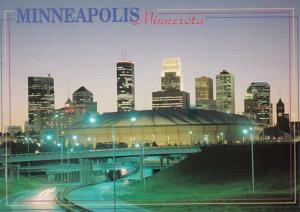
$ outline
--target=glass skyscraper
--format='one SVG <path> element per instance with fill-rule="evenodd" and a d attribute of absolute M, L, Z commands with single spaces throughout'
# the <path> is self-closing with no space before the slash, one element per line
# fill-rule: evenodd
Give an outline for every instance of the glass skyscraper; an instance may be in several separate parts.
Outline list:
<path fill-rule="evenodd" d="M 121 61 L 117 62 L 117 110 L 120 111 L 130 111 L 135 110 L 135 96 L 134 75 L 134 63 L 131 61 Z"/>
<path fill-rule="evenodd" d="M 28 77 L 28 121 L 30 129 L 38 131 L 39 129 L 40 131 L 40 126 L 41 120 L 45 118 L 46 117 L 48 113 L 52 112 L 54 109 L 54 79 L 48 75 L 48 77 Z"/>
<path fill-rule="evenodd" d="M 235 113 L 235 91 L 234 76 L 227 71 L 228 70 L 223 70 L 220 74 L 216 76 L 216 97 L 217 107 L 217 111 L 229 113 Z"/>
<path fill-rule="evenodd" d="M 182 91 L 182 84 L 181 66 L 181 62 L 180 58 L 176 57 L 174 58 L 166 58 L 162 61 L 161 82 L 161 91 L 153 92 L 152 95 L 152 107 L 154 110 L 161 109 L 185 109 L 190 107 L 190 96 L 188 92 Z"/>
<path fill-rule="evenodd" d="M 196 78 L 195 81 L 195 87 L 196 107 L 200 109 L 212 110 L 216 110 L 216 103 L 214 99 L 213 101 L 213 81 L 212 79 L 208 77 L 202 76 L 203 77 Z"/>
<path fill-rule="evenodd" d="M 164 91 L 168 91 L 175 90 L 179 91 L 182 90 L 182 82 L 181 67 L 181 63 L 180 58 L 165 58 L 162 63 L 161 82 L 161 90 Z"/>
<path fill-rule="evenodd" d="M 257 124 L 264 127 L 268 127 L 272 125 L 272 106 L 270 100 L 270 85 L 266 82 L 252 82 L 248 88 L 247 91 L 248 94 L 252 94 L 253 96 L 253 107 L 252 111 L 255 115 L 255 119 Z"/>

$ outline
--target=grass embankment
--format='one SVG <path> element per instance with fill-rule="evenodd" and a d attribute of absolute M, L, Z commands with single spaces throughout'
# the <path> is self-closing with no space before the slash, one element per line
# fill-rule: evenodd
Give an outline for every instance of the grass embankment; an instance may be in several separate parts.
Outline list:
<path fill-rule="evenodd" d="M 251 153 L 250 145 L 228 146 L 219 146 L 203 147 L 202 152 L 195 154 L 176 164 L 168 169 L 163 170 L 156 175 L 146 180 L 146 186 L 144 190 L 143 183 L 138 183 L 130 184 L 127 188 L 129 193 L 120 197 L 124 201 L 132 203 L 153 203 L 157 204 L 164 203 L 187 203 L 218 202 L 259 201 L 259 199 L 272 198 L 289 198 L 290 187 L 289 180 L 289 155 L 290 153 L 289 144 L 260 144 L 254 146 L 255 166 L 255 192 L 252 194 L 251 167 Z"/>
<path fill-rule="evenodd" d="M 29 177 L 20 176 L 19 181 L 15 180 L 17 179 L 9 180 L 8 181 L 8 195 L 16 194 L 16 193 L 27 190 L 38 188 L 43 188 L 47 183 L 47 179 L 43 178 L 36 177 L 32 177 L 28 178 Z M 4 198 L 6 195 L 6 183 L 5 179 L 1 178 L 0 179 L 0 199 Z"/>

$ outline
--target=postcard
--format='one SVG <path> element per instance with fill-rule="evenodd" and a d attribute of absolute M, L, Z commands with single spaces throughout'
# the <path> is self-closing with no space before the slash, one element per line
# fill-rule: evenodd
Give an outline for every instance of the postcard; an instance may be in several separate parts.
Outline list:
<path fill-rule="evenodd" d="M 288 0 L 265 1 L 247 0 L 241 1 L 167 0 L 163 1 L 113 0 L 109 1 L 79 0 L 30 0 L 26 1 L 2 0 L 0 4 L 1 91 L 0 172 L 0 210 L 74 211 L 287 211 L 299 209 L 299 143 L 300 139 L 299 80 L 299 27 L 300 1 Z"/>

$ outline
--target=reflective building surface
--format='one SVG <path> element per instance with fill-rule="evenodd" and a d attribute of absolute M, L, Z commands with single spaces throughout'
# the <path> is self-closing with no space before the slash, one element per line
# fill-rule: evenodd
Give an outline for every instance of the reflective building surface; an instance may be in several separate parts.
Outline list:
<path fill-rule="evenodd" d="M 117 64 L 117 110 L 120 111 L 131 111 L 135 109 L 135 96 L 134 75 L 134 63 L 131 61 L 119 61 Z"/>
<path fill-rule="evenodd" d="M 227 71 L 228 70 L 223 70 L 220 74 L 216 76 L 216 94 L 217 110 L 221 112 L 231 113 L 235 113 L 235 91 L 234 76 Z"/>
<path fill-rule="evenodd" d="M 47 114 L 48 113 L 53 111 L 54 109 L 54 80 L 50 75 L 47 77 L 28 77 L 28 115 L 29 127 L 30 129 L 38 131 L 40 127 L 40 123 L 42 119 L 44 119 Z"/>

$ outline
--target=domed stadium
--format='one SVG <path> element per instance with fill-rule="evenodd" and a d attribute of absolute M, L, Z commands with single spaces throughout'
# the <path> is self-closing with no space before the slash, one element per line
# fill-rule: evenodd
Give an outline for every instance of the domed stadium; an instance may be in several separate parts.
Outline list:
<path fill-rule="evenodd" d="M 180 110 L 149 110 L 125 112 L 121 112 L 105 113 L 101 115 L 90 115 L 70 126 L 65 132 L 65 137 L 68 142 L 72 142 L 72 138 L 76 136 L 76 141 L 85 146 L 91 145 L 95 147 L 97 143 L 107 143 L 112 142 L 112 134 L 116 143 L 125 143 L 130 146 L 136 143 L 144 142 L 149 143 L 155 143 L 160 146 L 169 145 L 185 145 L 219 143 L 230 143 L 246 141 L 252 136 L 257 133 L 257 129 L 255 123 L 250 119 L 245 116 L 234 114 L 229 114 L 210 110 L 192 109 L 184 109 Z"/>

